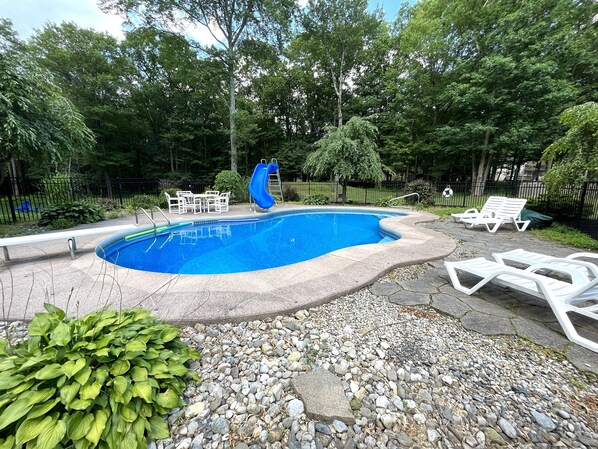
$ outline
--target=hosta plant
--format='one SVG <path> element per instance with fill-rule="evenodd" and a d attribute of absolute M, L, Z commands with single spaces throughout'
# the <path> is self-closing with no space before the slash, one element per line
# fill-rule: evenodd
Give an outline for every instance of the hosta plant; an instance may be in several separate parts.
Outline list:
<path fill-rule="evenodd" d="M 185 388 L 185 377 L 198 380 L 197 374 L 188 370 L 186 363 L 200 355 L 180 340 L 177 328 L 150 316 L 150 311 L 136 309 L 117 311 L 102 310 L 77 319 L 67 317 L 63 311 L 46 303 L 47 313 L 37 313 L 28 327 L 28 339 L 11 348 L 5 340 L 0 340 L 0 448 L 46 449 L 59 448 L 146 449 L 147 439 L 161 439 L 169 436 L 169 429 L 162 416 L 171 409 L 183 405 L 181 396 Z"/>

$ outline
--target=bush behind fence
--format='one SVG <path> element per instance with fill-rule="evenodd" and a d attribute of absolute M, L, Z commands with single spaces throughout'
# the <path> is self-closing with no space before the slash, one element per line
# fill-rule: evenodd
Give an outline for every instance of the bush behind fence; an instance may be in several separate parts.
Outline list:
<path fill-rule="evenodd" d="M 157 179 L 123 179 L 101 180 L 77 177 L 38 182 L 14 178 L 6 178 L 0 189 L 0 222 L 4 224 L 34 221 L 45 207 L 63 202 L 85 200 L 98 203 L 108 201 L 120 207 L 129 206 L 136 195 L 148 195 L 157 198 L 165 187 L 174 187 L 201 193 L 208 186 L 204 183 L 191 181 L 170 181 L 166 183 Z M 467 182 L 441 183 L 432 183 L 433 191 L 432 202 L 439 206 L 464 208 L 481 207 L 490 195 L 528 198 L 527 208 L 552 216 L 558 221 L 577 227 L 594 236 L 598 236 L 598 183 L 588 181 L 579 189 L 567 188 L 555 195 L 549 195 L 542 182 L 488 182 L 478 185 Z M 392 181 L 373 184 L 352 182 L 348 184 L 346 203 L 359 205 L 366 204 L 383 204 L 386 200 L 409 193 L 404 182 Z M 310 195 L 323 195 L 328 198 L 330 203 L 342 203 L 342 186 L 329 182 L 283 182 L 284 191 L 292 190 L 300 200 Z M 448 186 L 453 191 L 450 197 L 442 195 Z"/>

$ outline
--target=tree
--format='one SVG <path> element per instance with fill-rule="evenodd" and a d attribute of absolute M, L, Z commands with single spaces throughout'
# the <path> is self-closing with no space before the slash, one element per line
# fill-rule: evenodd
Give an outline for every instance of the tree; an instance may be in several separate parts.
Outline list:
<path fill-rule="evenodd" d="M 302 24 L 304 31 L 295 42 L 297 57 L 302 60 L 305 68 L 314 72 L 314 76 L 323 77 L 331 81 L 336 97 L 336 122 L 339 127 L 343 125 L 343 94 L 350 84 L 352 71 L 360 64 L 365 50 L 370 46 L 378 31 L 381 21 L 377 14 L 368 13 L 368 0 L 310 0 L 307 11 L 302 18 Z"/>
<path fill-rule="evenodd" d="M 56 170 L 60 162 L 78 152 L 90 149 L 94 143 L 94 137 L 91 131 L 86 127 L 82 117 L 71 102 L 65 97 L 49 72 L 35 63 L 12 28 L 10 21 L 0 18 L 0 124 L 0 164 L 8 163 L 9 173 L 16 177 L 17 160 L 29 162 L 34 161 L 44 175 Z"/>
<path fill-rule="evenodd" d="M 598 102 L 589 102 L 584 104 L 571 107 L 565 110 L 560 117 L 561 123 L 569 128 L 564 135 L 547 147 L 543 154 L 543 160 L 558 162 L 546 174 L 544 179 L 551 193 L 559 190 L 567 184 L 579 185 L 590 178 L 595 178 L 598 173 Z"/>
<path fill-rule="evenodd" d="M 343 204 L 346 200 L 347 181 L 352 180 L 380 182 L 384 178 L 383 165 L 378 154 L 376 140 L 377 128 L 368 121 L 358 117 L 353 117 L 344 125 L 337 128 L 329 127 L 325 136 L 314 144 L 317 149 L 308 155 L 304 168 L 307 173 L 317 177 L 332 174 L 337 177 L 342 185 L 342 192 Z"/>
<path fill-rule="evenodd" d="M 220 48 L 212 48 L 210 53 L 220 58 L 226 66 L 228 74 L 230 131 L 230 152 L 231 170 L 236 172 L 238 166 L 236 112 L 236 77 L 238 48 L 244 41 L 259 36 L 277 39 L 280 43 L 290 22 L 295 6 L 294 0 L 280 0 L 273 2 L 266 0 L 99 0 L 105 9 L 115 10 L 141 20 L 144 24 L 167 30 L 184 28 L 187 23 L 208 29 Z"/>

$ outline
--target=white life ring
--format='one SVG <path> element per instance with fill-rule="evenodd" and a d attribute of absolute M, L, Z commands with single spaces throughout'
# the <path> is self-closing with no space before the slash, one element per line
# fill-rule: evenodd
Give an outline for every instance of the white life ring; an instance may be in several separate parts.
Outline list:
<path fill-rule="evenodd" d="M 453 190 L 449 187 L 451 186 L 447 186 L 444 190 L 442 194 L 443 197 L 447 198 L 451 198 L 453 195 Z"/>

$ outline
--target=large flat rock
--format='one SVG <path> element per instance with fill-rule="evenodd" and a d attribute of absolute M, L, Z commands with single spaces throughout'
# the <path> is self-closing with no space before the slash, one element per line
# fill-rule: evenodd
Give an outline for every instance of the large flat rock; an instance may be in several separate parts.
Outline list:
<path fill-rule="evenodd" d="M 355 423 L 355 419 L 351 411 L 349 403 L 345 395 L 344 390 L 338 377 L 326 370 L 321 369 L 317 369 L 294 378 L 291 382 L 292 386 L 305 405 L 305 411 L 306 415 L 312 418 L 328 422 L 339 420 L 349 424 Z"/>

